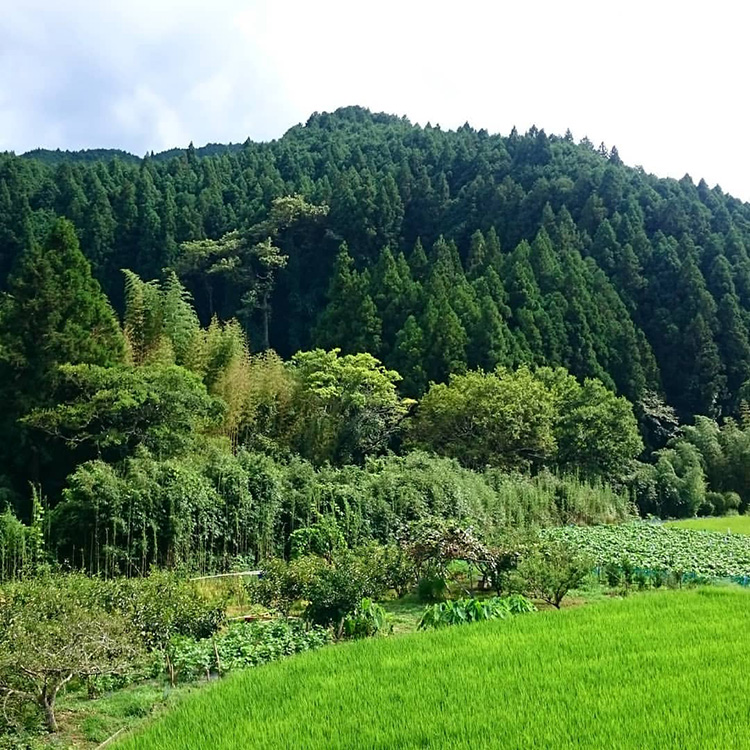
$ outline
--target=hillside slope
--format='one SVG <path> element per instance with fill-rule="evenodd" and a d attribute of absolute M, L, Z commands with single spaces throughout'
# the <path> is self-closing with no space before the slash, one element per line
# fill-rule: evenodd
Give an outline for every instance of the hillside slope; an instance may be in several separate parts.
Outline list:
<path fill-rule="evenodd" d="M 59 213 L 73 220 L 96 275 L 117 307 L 122 302 L 122 267 L 151 279 L 167 267 L 177 267 L 194 295 L 202 318 L 240 316 L 258 346 L 262 319 L 270 311 L 270 344 L 284 355 L 316 345 L 369 350 L 402 373 L 406 393 L 418 395 L 428 382 L 467 368 L 526 363 L 562 364 L 578 376 L 596 376 L 636 401 L 648 391 L 660 391 L 685 415 L 730 413 L 736 406 L 739 389 L 750 376 L 750 206 L 685 176 L 681 181 L 659 179 L 623 164 L 616 150 L 535 129 L 502 137 L 466 126 L 454 131 L 415 126 L 405 119 L 353 107 L 315 115 L 277 141 L 172 152 L 138 161 L 119 158 L 73 161 L 0 155 L 0 286 L 21 249 Z M 252 226 L 266 219 L 273 198 L 295 193 L 331 208 L 323 222 L 296 225 L 278 238 L 289 263 L 280 272 L 268 311 L 248 295 L 243 273 L 211 273 L 209 268 L 185 262 L 181 243 Z"/>

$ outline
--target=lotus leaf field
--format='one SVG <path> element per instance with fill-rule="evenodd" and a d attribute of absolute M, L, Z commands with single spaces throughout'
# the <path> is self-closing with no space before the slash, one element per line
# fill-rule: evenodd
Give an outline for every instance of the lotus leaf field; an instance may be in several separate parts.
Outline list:
<path fill-rule="evenodd" d="M 596 565 L 603 567 L 611 563 L 618 564 L 625 558 L 634 566 L 641 569 L 675 571 L 715 578 L 741 578 L 750 577 L 750 536 L 744 535 L 683 528 L 663 524 L 643 522 L 619 525 L 607 525 L 584 527 L 572 526 L 547 530 L 545 536 L 569 542 L 594 558 Z"/>

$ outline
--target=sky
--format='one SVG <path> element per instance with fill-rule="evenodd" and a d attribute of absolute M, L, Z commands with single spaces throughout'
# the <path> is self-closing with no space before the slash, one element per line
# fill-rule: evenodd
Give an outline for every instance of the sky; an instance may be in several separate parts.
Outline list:
<path fill-rule="evenodd" d="M 451 129 L 465 123 L 506 135 L 514 125 L 523 132 L 533 125 L 562 135 L 568 127 L 575 137 L 616 146 L 624 161 L 665 177 L 702 179 L 750 202 L 750 159 L 741 144 L 750 129 L 750 108 L 746 80 L 750 51 L 746 38 L 750 12 L 740 0 L 627 0 L 497 0 L 303 1 L 229 0 L 5 0 L 0 28 L 0 150 L 119 148 L 138 154 L 196 143 L 275 139 L 313 113 L 355 104 Z"/>

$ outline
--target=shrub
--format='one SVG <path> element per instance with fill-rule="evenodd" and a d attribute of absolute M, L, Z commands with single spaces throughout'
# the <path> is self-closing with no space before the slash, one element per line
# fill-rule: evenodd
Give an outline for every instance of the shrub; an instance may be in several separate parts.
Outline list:
<path fill-rule="evenodd" d="M 423 602 L 437 602 L 445 599 L 447 592 L 447 583 L 444 577 L 437 570 L 433 569 L 428 571 L 418 580 L 417 591 L 418 599 Z"/>
<path fill-rule="evenodd" d="M 334 552 L 346 546 L 344 537 L 333 516 L 325 516 L 312 526 L 303 527 L 291 533 L 289 540 L 290 548 L 290 555 L 293 559 L 301 556 L 310 555 L 322 556 L 330 559 Z"/>
<path fill-rule="evenodd" d="M 622 580 L 622 571 L 619 565 L 614 562 L 609 562 L 606 566 L 604 572 L 607 583 L 610 588 L 618 588 Z"/>
<path fill-rule="evenodd" d="M 331 566 L 323 569 L 312 585 L 309 594 L 309 602 L 304 615 L 309 621 L 318 625 L 334 627 L 337 637 L 341 637 L 345 618 L 356 610 L 358 605 L 368 592 L 367 586 L 355 576 L 351 576 L 344 567 Z"/>
<path fill-rule="evenodd" d="M 282 615 L 287 616 L 297 601 L 308 598 L 309 591 L 314 581 L 326 564 L 323 558 L 313 555 L 309 555 L 294 559 L 288 563 L 283 560 L 277 559 L 268 560 L 263 565 L 263 572 L 259 579 L 250 583 L 252 597 L 255 602 L 278 610 Z"/>
<path fill-rule="evenodd" d="M 545 541 L 519 563 L 519 573 L 526 582 L 527 591 L 559 609 L 561 602 L 570 590 L 582 584 L 593 567 L 593 561 L 577 552 L 574 548 L 564 543 Z"/>
<path fill-rule="evenodd" d="M 383 563 L 384 582 L 387 588 L 395 591 L 398 597 L 404 596 L 417 582 L 417 572 L 413 559 L 401 544 L 390 544 L 383 548 Z"/>

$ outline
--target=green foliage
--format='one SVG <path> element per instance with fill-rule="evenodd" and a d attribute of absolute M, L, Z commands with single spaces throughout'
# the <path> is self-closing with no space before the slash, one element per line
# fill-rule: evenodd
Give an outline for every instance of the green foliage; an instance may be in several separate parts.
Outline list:
<path fill-rule="evenodd" d="M 559 413 L 554 432 L 558 448 L 556 462 L 564 472 L 579 472 L 584 476 L 612 481 L 622 480 L 628 472 L 629 466 L 642 451 L 643 447 L 632 405 L 623 397 L 618 397 L 598 380 L 586 379 L 582 385 L 559 371 L 555 372 L 543 371 L 539 376 L 549 378 L 549 384 L 558 404 Z"/>
<path fill-rule="evenodd" d="M 80 249 L 73 225 L 68 220 L 60 219 L 54 223 L 43 245 L 30 247 L 19 259 L 16 269 L 7 284 L 8 291 L 0 307 L 0 330 L 2 334 L 2 364 L 22 379 L 23 391 L 35 402 L 47 392 L 49 380 L 57 366 L 64 363 L 87 363 L 104 366 L 116 363 L 123 357 L 123 339 L 117 320 L 97 281 L 92 278 L 90 265 Z"/>
<path fill-rule="evenodd" d="M 170 651 L 176 679 L 185 681 L 211 677 L 212 674 L 223 675 L 233 670 L 250 668 L 322 646 L 330 642 L 330 631 L 317 627 L 307 628 L 299 621 L 281 619 L 266 623 L 234 623 L 219 634 L 209 638 L 197 639 L 187 636 L 174 636 L 170 643 Z"/>
<path fill-rule="evenodd" d="M 419 572 L 428 571 L 428 577 L 434 577 L 445 580 L 450 562 L 460 560 L 475 564 L 487 558 L 487 550 L 471 528 L 466 528 L 438 519 L 429 519 L 416 524 L 410 531 L 408 550 Z"/>
<path fill-rule="evenodd" d="M 107 609 L 121 612 L 133 625 L 148 647 L 153 650 L 166 651 L 174 635 L 187 636 L 197 639 L 205 638 L 213 634 L 224 622 L 226 602 L 206 598 L 194 583 L 168 572 L 154 571 L 148 577 L 135 579 L 116 579 L 106 583 L 99 594 Z"/>
<path fill-rule="evenodd" d="M 515 594 L 507 597 L 494 597 L 486 599 L 467 598 L 443 602 L 426 608 L 418 626 L 420 630 L 441 628 L 453 625 L 473 623 L 487 620 L 504 619 L 512 615 L 537 611 L 535 605 L 527 598 L 519 594 Z"/>
<path fill-rule="evenodd" d="M 513 372 L 500 369 L 489 375 L 478 371 L 452 377 L 449 384 L 433 384 L 421 401 L 411 429 L 411 440 L 420 447 L 457 458 L 465 465 L 476 468 L 492 466 L 510 470 L 524 470 L 555 464 L 565 471 L 577 471 L 589 478 L 602 478 L 609 481 L 622 479 L 643 447 L 631 404 L 624 397 L 617 397 L 599 381 L 588 379 L 581 385 L 563 369 L 541 368 L 533 372 L 524 366 Z"/>
<path fill-rule="evenodd" d="M 602 485 L 545 474 L 532 478 L 494 473 L 483 475 L 461 468 L 455 462 L 418 453 L 367 460 L 365 467 L 316 468 L 298 458 L 285 463 L 241 450 L 235 456 L 215 447 L 184 457 L 162 459 L 141 452 L 113 466 L 100 460 L 84 462 L 69 478 L 61 502 L 46 515 L 48 551 L 59 561 L 105 575 L 144 575 L 152 565 L 183 566 L 200 573 L 230 569 L 234 558 L 251 559 L 250 566 L 266 558 L 313 551 L 330 557 L 343 544 L 354 548 L 374 539 L 385 545 L 407 540 L 406 526 L 422 522 L 427 530 L 439 527 L 442 518 L 462 527 L 472 526 L 484 536 L 515 526 L 624 521 L 632 516 L 629 498 Z M 402 546 L 377 563 L 385 571 L 391 570 L 390 587 L 404 590 L 417 580 L 413 561 L 406 561 Z M 8 565 L 21 553 L 18 524 L 11 524 L 6 549 Z"/>
<path fill-rule="evenodd" d="M 644 515 L 650 513 L 666 517 L 689 517 L 695 515 L 704 503 L 706 490 L 705 478 L 700 453 L 695 446 L 683 440 L 676 440 L 671 447 L 664 449 L 656 454 L 657 460 L 655 465 L 641 465 L 631 481 L 639 508 Z"/>
<path fill-rule="evenodd" d="M 474 372 L 452 377 L 449 384 L 434 384 L 420 402 L 411 432 L 411 439 L 418 446 L 457 458 L 465 465 L 476 468 L 493 465 L 508 469 L 525 468 L 541 464 L 555 452 L 553 429 L 555 413 L 550 393 L 526 367 L 512 373 L 501 371 L 491 374 Z"/>
<path fill-rule="evenodd" d="M 328 353 L 320 349 L 309 352 L 301 352 L 292 357 L 291 366 L 297 389 L 293 398 L 294 424 L 291 446 L 302 455 L 317 463 L 362 461 L 365 456 L 383 451 L 405 416 L 408 406 L 397 394 L 396 385 L 400 377 L 396 372 L 387 370 L 372 355 L 365 353 L 341 356 L 336 348 Z"/>
<path fill-rule="evenodd" d="M 72 680 L 104 675 L 118 675 L 136 670 L 143 646 L 135 623 L 122 613 L 105 607 L 98 601 L 92 584 L 82 577 L 71 576 L 53 579 L 43 577 L 5 585 L 0 592 L 0 690 L 5 696 L 6 715 L 9 700 L 14 705 L 32 702 L 42 712 L 47 730 L 57 732 L 58 726 L 55 711 L 58 692 Z"/>
<path fill-rule="evenodd" d="M 29 572 L 32 566 L 32 546 L 30 542 L 31 528 L 23 524 L 10 509 L 6 509 L 0 516 L 0 581 L 13 580 Z"/>
<path fill-rule="evenodd" d="M 496 471 L 491 471 L 484 475 L 496 494 L 487 513 L 494 519 L 495 525 L 503 527 L 520 527 L 574 524 L 616 523 L 630 519 L 636 514 L 627 494 L 597 480 L 590 482 L 571 476 L 558 476 L 546 471 L 530 478 L 518 475 L 511 475 Z"/>
<path fill-rule="evenodd" d="M 333 563 L 321 568 L 313 579 L 306 593 L 308 603 L 305 613 L 306 619 L 315 624 L 325 626 L 333 626 L 337 637 L 341 637 L 345 632 L 346 619 L 349 615 L 356 620 L 363 599 L 376 598 L 384 593 L 384 587 L 380 573 L 369 565 L 367 559 L 360 558 L 355 551 L 339 554 Z"/>
<path fill-rule="evenodd" d="M 420 602 L 439 602 L 444 600 L 447 595 L 447 581 L 444 573 L 435 569 L 429 567 L 420 574 L 417 584 L 417 597 Z"/>
<path fill-rule="evenodd" d="M 32 408 L 50 406 L 58 377 L 58 366 L 68 363 L 106 367 L 122 362 L 124 354 L 124 340 L 116 317 L 98 282 L 92 276 L 89 262 L 80 250 L 74 227 L 68 220 L 60 219 L 53 223 L 42 245 L 32 242 L 18 258 L 13 272 L 7 280 L 7 292 L 0 294 L 0 398 L 4 405 L 0 423 L 0 463 L 4 471 L 16 479 L 16 487 L 20 492 L 28 486 L 28 481 L 39 482 L 43 473 L 58 481 L 67 473 L 65 461 L 57 463 L 54 455 L 39 434 L 31 434 L 17 420 Z"/>
<path fill-rule="evenodd" d="M 60 370 L 60 403 L 52 408 L 35 410 L 22 421 L 27 424 L 64 441 L 70 448 L 85 443 L 117 459 L 125 457 L 141 445 L 166 457 L 192 446 L 195 432 L 220 422 L 224 409 L 223 403 L 209 396 L 198 378 L 180 367 L 151 365 L 138 368 L 120 367 L 107 368 L 91 365 L 61 365 Z"/>
<path fill-rule="evenodd" d="M 313 526 L 298 529 L 291 533 L 289 538 L 290 556 L 294 558 L 304 555 L 311 555 L 324 556 L 330 559 L 333 554 L 345 546 L 345 540 L 333 517 L 325 516 Z"/>
<path fill-rule="evenodd" d="M 455 131 L 413 125 L 402 119 L 351 107 L 317 114 L 276 141 L 169 151 L 143 160 L 111 150 L 71 154 L 41 151 L 20 157 L 5 153 L 0 162 L 0 286 L 20 254 L 46 232 L 56 216 L 69 216 L 100 282 L 122 309 L 119 270 L 128 267 L 144 279 L 172 266 L 195 297 L 200 320 L 239 318 L 261 350 L 273 345 L 285 357 L 319 343 L 312 321 L 331 320 L 326 346 L 352 350 L 358 338 L 403 375 L 414 397 L 430 382 L 470 368 L 525 364 L 563 366 L 580 379 L 597 378 L 635 402 L 648 391 L 661 391 L 683 413 L 725 414 L 736 406 L 737 391 L 750 374 L 746 329 L 750 290 L 747 281 L 750 208 L 704 182 L 662 180 L 624 165 L 616 151 L 533 129 L 503 137 L 465 126 Z M 352 263 L 345 274 L 335 257 L 345 242 Z"/>
<path fill-rule="evenodd" d="M 328 303 L 318 320 L 315 341 L 321 348 L 330 349 L 338 346 L 347 353 L 368 352 L 377 356 L 381 347 L 381 334 L 382 324 L 376 307 L 368 291 L 369 281 L 367 276 L 359 273 L 353 267 L 354 263 L 345 244 L 343 244 L 336 259 L 328 292 Z"/>
<path fill-rule="evenodd" d="M 309 593 L 317 578 L 326 565 L 324 559 L 314 555 L 294 558 L 288 563 L 281 559 L 274 559 L 265 561 L 262 574 L 257 583 L 252 586 L 252 593 L 256 601 L 279 611 L 283 615 L 288 615 L 296 602 L 309 598 Z"/>
<path fill-rule="evenodd" d="M 345 617 L 343 623 L 343 635 L 348 638 L 362 638 L 371 637 L 387 630 L 387 614 L 382 606 L 368 598 L 363 598 L 353 612 Z"/>
<path fill-rule="evenodd" d="M 400 598 L 407 594 L 417 581 L 417 569 L 413 558 L 406 549 L 406 545 L 392 543 L 384 547 L 382 561 L 384 582 L 386 587 L 395 591 L 396 595 Z"/>

